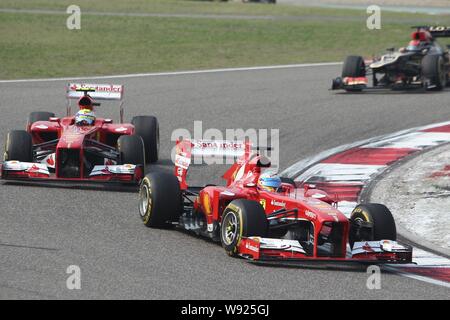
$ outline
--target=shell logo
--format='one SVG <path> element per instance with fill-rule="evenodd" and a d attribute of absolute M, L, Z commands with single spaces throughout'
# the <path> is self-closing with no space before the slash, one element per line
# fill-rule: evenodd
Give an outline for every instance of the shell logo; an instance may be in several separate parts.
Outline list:
<path fill-rule="evenodd" d="M 209 194 L 205 192 L 202 195 L 202 205 L 206 215 L 210 215 L 212 212 L 211 200 Z"/>

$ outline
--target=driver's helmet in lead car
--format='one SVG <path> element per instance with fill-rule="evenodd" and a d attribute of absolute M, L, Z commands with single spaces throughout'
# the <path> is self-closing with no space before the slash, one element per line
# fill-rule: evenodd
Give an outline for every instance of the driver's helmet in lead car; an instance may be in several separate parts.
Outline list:
<path fill-rule="evenodd" d="M 274 174 L 268 173 L 264 173 L 262 174 L 261 174 L 258 180 L 257 185 L 258 189 L 267 191 L 272 192 L 278 192 L 282 184 L 281 178 L 278 176 Z"/>

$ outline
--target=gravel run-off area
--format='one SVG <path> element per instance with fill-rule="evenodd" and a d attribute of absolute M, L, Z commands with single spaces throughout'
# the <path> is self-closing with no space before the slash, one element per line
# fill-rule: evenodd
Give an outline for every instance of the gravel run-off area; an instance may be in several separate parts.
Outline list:
<path fill-rule="evenodd" d="M 444 249 L 450 249 L 450 143 L 425 153 L 397 167 L 387 174 L 375 185 L 371 195 L 371 202 L 378 202 L 387 205 L 394 215 L 397 224 L 401 226 L 411 233 Z"/>

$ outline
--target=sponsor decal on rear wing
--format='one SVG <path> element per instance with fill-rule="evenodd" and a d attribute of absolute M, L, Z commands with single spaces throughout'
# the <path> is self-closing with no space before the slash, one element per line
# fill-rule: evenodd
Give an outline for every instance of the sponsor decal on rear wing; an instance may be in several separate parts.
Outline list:
<path fill-rule="evenodd" d="M 122 100 L 124 92 L 124 85 L 106 84 L 100 84 L 78 83 L 68 83 L 66 90 L 66 97 L 69 99 L 77 99 L 81 97 L 86 93 L 93 99 L 102 100 Z"/>
<path fill-rule="evenodd" d="M 191 152 L 193 156 L 199 155 L 204 156 L 214 156 L 239 157 L 243 156 L 246 150 L 247 145 L 249 149 L 250 144 L 243 141 L 217 140 L 191 140 L 192 147 Z"/>
<path fill-rule="evenodd" d="M 219 157 L 236 158 L 241 159 L 249 156 L 251 149 L 251 143 L 248 141 L 214 140 L 193 140 L 186 139 L 182 140 L 177 140 L 176 144 L 174 164 L 175 164 L 175 174 L 180 182 L 181 189 L 186 189 L 187 185 L 186 181 L 187 171 L 192 162 L 192 158 L 197 159 L 205 157 Z"/>
<path fill-rule="evenodd" d="M 446 26 L 432 26 L 428 27 L 428 29 L 429 33 L 430 32 L 432 36 L 436 38 L 439 37 L 450 37 L 450 27 Z"/>
<path fill-rule="evenodd" d="M 195 140 L 186 139 L 182 140 L 177 140 L 176 144 L 175 161 L 177 158 L 189 158 L 189 161 L 183 159 L 183 163 L 188 163 L 189 166 L 191 157 L 229 157 L 238 158 L 250 153 L 251 147 L 251 143 L 247 141 L 216 140 Z M 187 166 L 185 164 L 181 166 Z"/>

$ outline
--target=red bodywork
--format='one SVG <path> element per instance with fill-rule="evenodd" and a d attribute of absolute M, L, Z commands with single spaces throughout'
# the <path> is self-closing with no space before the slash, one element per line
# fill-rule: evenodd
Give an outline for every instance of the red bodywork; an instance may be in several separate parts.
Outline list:
<path fill-rule="evenodd" d="M 115 124 L 111 119 L 97 118 L 92 126 L 75 126 L 75 115 L 62 118 L 51 117 L 46 121 L 37 121 L 31 124 L 27 124 L 26 129 L 32 136 L 34 160 L 30 162 L 7 161 L 0 166 L 2 179 L 15 180 L 79 181 L 114 182 L 138 184 L 144 175 L 144 168 L 139 165 L 120 164 L 120 153 L 117 149 L 117 140 L 122 135 L 134 135 L 134 126 L 130 124 L 119 123 Z M 93 110 L 94 105 L 100 105 L 86 94 L 78 100 L 80 109 L 88 108 Z M 76 94 L 85 89 L 78 90 L 77 84 L 71 84 L 68 88 L 68 98 L 77 98 Z M 117 100 L 122 99 L 122 91 L 112 98 L 101 92 L 97 93 L 101 99 Z M 110 87 L 97 85 L 94 90 Z M 123 90 L 123 86 L 110 85 L 111 88 L 119 88 Z"/>
<path fill-rule="evenodd" d="M 193 202 L 193 211 L 203 213 L 209 235 L 214 238 L 214 233 L 219 228 L 224 210 L 230 202 L 236 199 L 246 199 L 255 201 L 260 203 L 264 209 L 270 226 L 290 223 L 301 225 L 306 234 L 303 243 L 295 243 L 269 231 L 269 239 L 258 237 L 245 237 L 240 241 L 238 254 L 246 258 L 257 261 L 304 261 L 308 260 L 339 261 L 343 262 L 356 261 L 375 263 L 387 262 L 392 263 L 410 263 L 412 258 L 412 250 L 408 247 L 397 247 L 398 251 L 390 252 L 381 249 L 380 242 L 355 243 L 353 253 L 349 255 L 348 238 L 351 226 L 350 220 L 337 209 L 336 200 L 325 192 L 308 185 L 299 187 L 285 181 L 278 192 L 270 192 L 257 188 L 257 181 L 262 171 L 270 167 L 268 159 L 258 154 L 252 154 L 250 143 L 243 143 L 219 142 L 219 144 L 212 142 L 192 141 L 184 140 L 177 142 L 175 168 L 175 174 L 178 178 L 182 189 L 188 194 L 192 194 L 186 182 L 186 176 L 190 160 L 194 155 L 215 153 L 236 156 L 240 151 L 240 155 L 236 162 L 222 177 L 227 181 L 226 186 L 207 186 L 199 190 Z M 331 247 L 329 251 L 323 250 L 327 245 Z M 332 243 L 326 243 L 327 239 L 333 238 Z"/>

